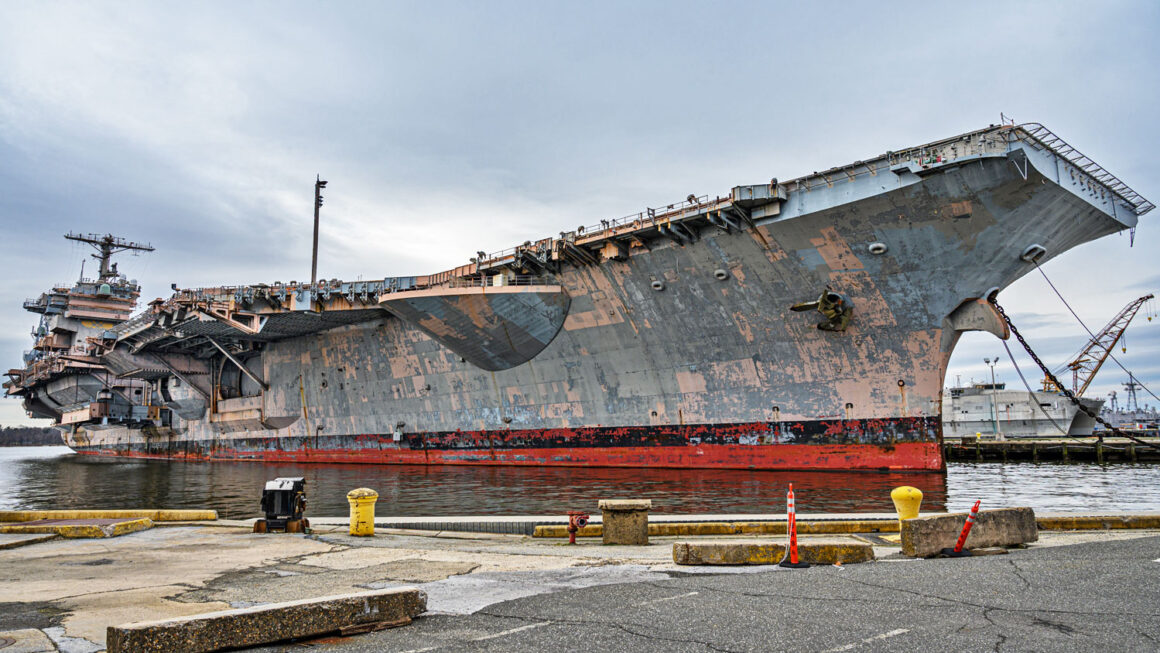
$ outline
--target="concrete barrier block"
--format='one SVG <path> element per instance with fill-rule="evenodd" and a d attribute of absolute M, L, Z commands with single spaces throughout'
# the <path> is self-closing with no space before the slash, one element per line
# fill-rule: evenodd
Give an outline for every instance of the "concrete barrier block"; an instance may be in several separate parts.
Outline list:
<path fill-rule="evenodd" d="M 676 564 L 685 565 L 775 565 L 785 557 L 786 544 L 782 542 L 772 542 L 760 540 L 730 540 L 728 541 L 678 542 L 673 544 L 673 559 Z M 870 544 L 859 542 L 833 541 L 823 542 L 798 543 L 799 560 L 812 564 L 851 564 L 874 560 L 873 548 Z"/>
<path fill-rule="evenodd" d="M 651 500 L 600 500 L 598 505 L 602 512 L 602 537 L 604 545 L 647 545 L 649 535 L 648 512 L 651 507 Z"/>
<path fill-rule="evenodd" d="M 976 548 L 1017 545 L 1038 540 L 1038 530 L 1034 511 L 1027 507 L 980 511 L 963 548 Z M 928 557 L 936 555 L 944 548 L 953 547 L 966 521 L 967 513 L 934 515 L 905 520 L 901 524 L 901 545 L 903 554 L 912 557 Z"/>
<path fill-rule="evenodd" d="M 327 633 L 372 630 L 377 626 L 403 625 L 426 610 L 427 594 L 416 588 L 403 587 L 351 594 L 331 596 L 210 613 L 152 622 L 143 622 L 109 627 L 107 631 L 108 652 L 158 653 L 171 651 L 200 652 L 255 646 L 289 639 L 322 635 Z"/>
<path fill-rule="evenodd" d="M 652 504 L 651 499 L 603 499 L 598 501 L 598 508 L 602 511 L 625 511 L 650 510 Z"/>

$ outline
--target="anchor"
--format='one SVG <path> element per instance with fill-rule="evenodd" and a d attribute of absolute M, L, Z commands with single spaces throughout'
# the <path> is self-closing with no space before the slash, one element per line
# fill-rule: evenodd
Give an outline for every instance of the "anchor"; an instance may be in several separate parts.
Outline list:
<path fill-rule="evenodd" d="M 853 311 L 853 305 L 849 298 L 839 293 L 834 292 L 828 284 L 817 300 L 810 302 L 805 302 L 792 305 L 791 310 L 797 312 L 816 310 L 822 314 L 828 320 L 817 324 L 817 329 L 829 331 L 845 331 L 851 322 Z"/>

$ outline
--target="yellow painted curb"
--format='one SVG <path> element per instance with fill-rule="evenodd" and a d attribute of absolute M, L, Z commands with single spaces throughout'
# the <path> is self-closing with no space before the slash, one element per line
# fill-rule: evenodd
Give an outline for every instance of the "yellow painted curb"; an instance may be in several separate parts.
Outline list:
<path fill-rule="evenodd" d="M 534 528 L 532 537 L 545 538 L 568 538 L 567 526 L 561 525 L 539 525 Z M 577 536 L 582 537 L 602 537 L 602 529 L 601 525 L 589 525 L 578 530 Z"/>
<path fill-rule="evenodd" d="M 1160 515 L 1124 515 L 1122 516 L 1069 516 L 1037 517 L 1036 521 L 1039 530 L 1099 530 L 1122 529 L 1160 529 Z"/>
<path fill-rule="evenodd" d="M 689 523 L 653 522 L 648 525 L 648 536 L 697 536 L 761 534 L 786 535 L 786 522 L 773 522 L 693 522 Z M 798 521 L 797 525 L 799 534 L 891 533 L 900 531 L 897 520 L 831 520 L 827 521 Z M 534 528 L 533 537 L 550 538 L 564 538 L 568 536 L 567 527 L 563 525 L 541 525 Z M 593 523 L 577 532 L 578 537 L 602 537 L 602 525 Z"/>
<path fill-rule="evenodd" d="M 733 541 L 714 542 L 676 542 L 673 546 L 673 559 L 676 564 L 685 565 L 775 565 L 785 558 L 786 546 L 784 542 L 755 541 Z M 798 544 L 799 558 L 804 562 L 823 565 L 836 564 L 852 564 L 874 560 L 873 548 L 870 544 L 858 542 L 813 542 Z"/>
<path fill-rule="evenodd" d="M 114 524 L 110 536 L 113 537 L 149 529 L 155 525 L 150 518 L 142 518 L 140 519 Z"/>
<path fill-rule="evenodd" d="M 865 533 L 896 533 L 900 530 L 898 520 L 845 520 L 823 521 L 797 521 L 798 534 L 842 534 Z"/>
<path fill-rule="evenodd" d="M 181 521 L 210 521 L 218 519 L 216 510 L 186 509 L 121 509 L 119 510 L 39 510 L 17 511 L 0 511 L 0 522 L 22 522 L 52 519 L 134 519 L 147 518 L 154 522 Z"/>
<path fill-rule="evenodd" d="M 67 538 L 99 538 L 114 537 L 152 528 L 154 524 L 148 517 L 109 524 L 11 524 L 0 527 L 0 533 L 30 534 L 41 533 L 54 533 Z"/>

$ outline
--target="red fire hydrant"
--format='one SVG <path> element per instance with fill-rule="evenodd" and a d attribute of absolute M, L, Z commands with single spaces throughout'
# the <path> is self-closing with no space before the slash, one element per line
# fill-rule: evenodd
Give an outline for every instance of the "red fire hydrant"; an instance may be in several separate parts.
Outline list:
<path fill-rule="evenodd" d="M 576 535 L 579 530 L 587 525 L 590 518 L 588 513 L 581 511 L 568 511 L 568 522 L 569 544 L 576 544 Z"/>

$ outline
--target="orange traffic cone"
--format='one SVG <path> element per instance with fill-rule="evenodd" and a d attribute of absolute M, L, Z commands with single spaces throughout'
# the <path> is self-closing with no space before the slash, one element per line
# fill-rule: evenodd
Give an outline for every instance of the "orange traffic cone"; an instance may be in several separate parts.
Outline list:
<path fill-rule="evenodd" d="M 786 558 L 779 563 L 779 567 L 794 568 L 808 568 L 811 564 L 799 561 L 797 545 L 796 528 L 796 515 L 794 493 L 790 483 L 787 495 L 787 530 L 789 537 L 789 545 Z"/>

